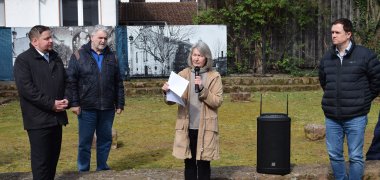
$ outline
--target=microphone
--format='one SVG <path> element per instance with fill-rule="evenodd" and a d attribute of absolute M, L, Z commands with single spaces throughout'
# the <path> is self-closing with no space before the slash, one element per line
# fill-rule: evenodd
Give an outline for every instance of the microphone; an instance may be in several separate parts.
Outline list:
<path fill-rule="evenodd" d="M 194 69 L 195 77 L 200 75 L 199 74 L 200 69 L 197 65 Z M 198 93 L 199 93 L 199 85 L 197 84 L 195 84 L 195 92 Z"/>

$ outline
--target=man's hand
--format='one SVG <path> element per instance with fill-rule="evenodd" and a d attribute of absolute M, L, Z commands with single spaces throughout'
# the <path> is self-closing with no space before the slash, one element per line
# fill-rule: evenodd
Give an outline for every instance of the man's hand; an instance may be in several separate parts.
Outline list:
<path fill-rule="evenodd" d="M 116 109 L 116 113 L 119 114 L 121 114 L 123 110 L 121 109 Z"/>
<path fill-rule="evenodd" d="M 79 106 L 77 107 L 72 107 L 71 110 L 74 114 L 79 115 L 81 110 Z"/>
<path fill-rule="evenodd" d="M 55 103 L 53 107 L 53 111 L 58 112 L 66 111 L 64 110 L 66 109 L 68 105 L 68 100 L 66 99 L 62 99 L 64 100 L 55 100 Z"/>

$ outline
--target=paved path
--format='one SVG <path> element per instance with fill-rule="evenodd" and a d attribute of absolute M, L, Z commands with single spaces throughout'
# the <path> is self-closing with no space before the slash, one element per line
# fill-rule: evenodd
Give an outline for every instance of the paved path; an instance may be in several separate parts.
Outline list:
<path fill-rule="evenodd" d="M 290 174 L 284 176 L 278 175 L 261 174 L 256 172 L 256 167 L 212 167 L 212 179 L 217 180 L 227 180 L 231 179 L 242 180 L 252 180 L 250 179 L 259 180 L 328 180 L 333 179 L 331 176 L 331 170 L 328 165 L 303 165 L 299 166 L 293 166 Z M 56 175 L 56 180 L 141 180 L 179 180 L 183 179 L 183 169 L 138 169 L 140 170 L 129 169 L 131 170 L 117 171 L 87 172 L 88 173 L 68 172 L 61 172 Z M 380 161 L 366 161 L 365 179 L 380 179 Z M 31 173 L 0 173 L 0 180 L 32 180 L 32 176 Z"/>

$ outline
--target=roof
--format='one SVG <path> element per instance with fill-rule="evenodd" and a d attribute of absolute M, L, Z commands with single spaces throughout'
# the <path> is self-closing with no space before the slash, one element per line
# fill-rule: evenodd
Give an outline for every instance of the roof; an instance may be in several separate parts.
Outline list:
<path fill-rule="evenodd" d="M 120 3 L 119 10 L 119 25 L 137 25 L 156 24 L 179 25 L 189 25 L 193 24 L 192 19 L 197 13 L 197 2 L 185 2 L 167 3 L 152 2 L 148 3 L 142 2 L 130 2 L 128 3 Z"/>

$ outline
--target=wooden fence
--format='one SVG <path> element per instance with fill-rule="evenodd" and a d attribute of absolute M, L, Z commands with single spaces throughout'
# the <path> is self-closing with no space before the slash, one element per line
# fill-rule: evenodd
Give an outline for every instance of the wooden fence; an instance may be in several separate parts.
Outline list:
<path fill-rule="evenodd" d="M 331 22 L 339 18 L 347 18 L 353 21 L 359 18 L 360 14 L 359 9 L 354 9 L 354 0 L 319 0 L 318 11 L 319 16 L 315 21 L 315 25 L 313 25 L 304 30 L 296 30 L 292 25 L 288 26 L 290 30 L 286 37 L 273 35 L 271 41 L 272 51 L 276 52 L 278 53 L 273 53 L 269 59 L 273 61 L 278 60 L 279 52 L 283 52 L 283 48 L 287 48 L 287 53 L 291 56 L 305 60 L 303 66 L 308 68 L 317 67 L 319 60 L 325 52 L 331 45 L 331 36 L 330 34 Z M 367 18 L 379 23 L 380 15 L 379 8 L 380 10 L 379 1 L 367 0 L 367 10 L 369 14 Z M 380 33 L 378 28 L 377 38 L 379 39 Z"/>

